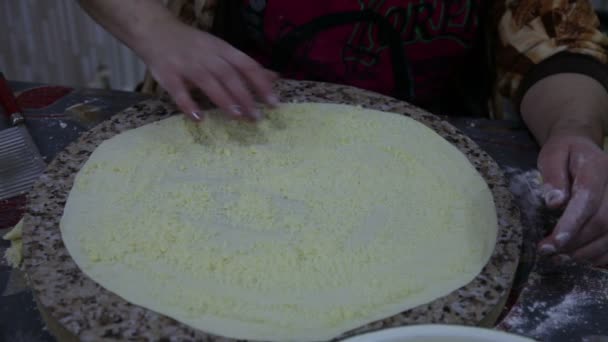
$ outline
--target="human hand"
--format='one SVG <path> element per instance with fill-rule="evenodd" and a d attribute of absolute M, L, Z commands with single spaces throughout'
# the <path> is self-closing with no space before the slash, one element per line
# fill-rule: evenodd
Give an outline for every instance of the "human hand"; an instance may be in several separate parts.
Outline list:
<path fill-rule="evenodd" d="M 608 153 L 605 152 L 587 136 L 575 134 L 555 134 L 546 141 L 539 156 L 538 165 L 544 180 L 545 186 L 544 199 L 549 208 L 565 208 L 561 217 L 551 234 L 539 243 L 539 253 L 546 255 L 559 254 L 596 265 L 608 265 Z"/>
<path fill-rule="evenodd" d="M 273 83 L 277 78 L 276 74 L 264 68 L 245 54 L 213 35 L 194 29 L 176 21 L 159 25 L 149 36 L 154 38 L 141 43 L 136 49 L 150 69 L 153 76 L 171 96 L 181 110 L 195 120 L 202 120 L 203 113 L 190 94 L 190 89 L 198 88 L 204 92 L 210 100 L 226 113 L 233 117 L 246 117 L 257 119 L 262 115 L 256 107 L 251 88 L 267 105 L 276 106 L 279 102 L 272 90 Z"/>

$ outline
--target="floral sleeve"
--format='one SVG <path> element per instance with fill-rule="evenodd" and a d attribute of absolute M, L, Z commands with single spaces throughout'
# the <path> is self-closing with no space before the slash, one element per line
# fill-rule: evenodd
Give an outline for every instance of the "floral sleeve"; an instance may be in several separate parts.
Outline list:
<path fill-rule="evenodd" d="M 527 89 L 541 78 L 558 73 L 581 73 L 594 77 L 608 88 L 608 37 L 599 30 L 599 21 L 589 0 L 499 0 L 494 2 L 491 16 L 499 26 L 494 32 L 494 48 L 498 93 L 512 100 L 518 107 L 519 101 Z"/>

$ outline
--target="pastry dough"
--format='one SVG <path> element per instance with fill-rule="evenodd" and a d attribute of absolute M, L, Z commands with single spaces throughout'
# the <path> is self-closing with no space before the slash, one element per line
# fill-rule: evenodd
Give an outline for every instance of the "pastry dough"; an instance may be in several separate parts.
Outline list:
<path fill-rule="evenodd" d="M 128 301 L 167 315 L 203 331 L 232 338 L 275 341 L 294 340 L 325 340 L 372 321 L 379 320 L 443 296 L 473 280 L 488 260 L 496 242 L 497 220 L 492 196 L 485 182 L 462 153 L 424 125 L 400 115 L 343 105 L 311 104 L 286 104 L 266 114 L 267 118 L 257 125 L 224 119 L 221 115 L 210 115 L 198 126 L 179 115 L 120 134 L 100 144 L 77 175 L 61 221 L 62 238 L 75 262 L 93 280 Z"/>

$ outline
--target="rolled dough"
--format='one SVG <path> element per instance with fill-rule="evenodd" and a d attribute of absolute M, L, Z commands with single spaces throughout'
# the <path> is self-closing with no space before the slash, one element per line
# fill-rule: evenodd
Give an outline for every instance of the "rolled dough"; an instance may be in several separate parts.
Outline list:
<path fill-rule="evenodd" d="M 77 265 L 96 282 L 130 302 L 154 310 L 209 333 L 240 339 L 281 341 L 288 340 L 326 340 L 369 322 L 388 317 L 443 296 L 471 281 L 488 261 L 496 241 L 497 225 L 493 198 L 484 180 L 458 150 L 427 127 L 404 116 L 343 105 L 309 104 L 287 104 L 267 113 L 267 119 L 256 125 L 223 119 L 221 115 L 211 115 L 200 126 L 176 116 L 120 134 L 100 144 L 78 174 L 61 219 L 62 238 Z"/>

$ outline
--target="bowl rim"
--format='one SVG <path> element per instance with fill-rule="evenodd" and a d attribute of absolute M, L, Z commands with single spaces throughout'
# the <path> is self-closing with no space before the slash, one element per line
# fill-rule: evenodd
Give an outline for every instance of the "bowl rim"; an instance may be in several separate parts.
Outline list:
<path fill-rule="evenodd" d="M 499 342 L 503 341 L 514 342 L 535 342 L 531 338 L 498 330 L 477 327 L 457 325 L 439 324 L 424 324 L 422 325 L 417 325 L 393 328 L 386 329 L 354 336 L 340 341 L 343 342 L 380 342 L 391 339 L 398 338 L 427 337 L 469 337 L 484 338 L 493 341 Z"/>

